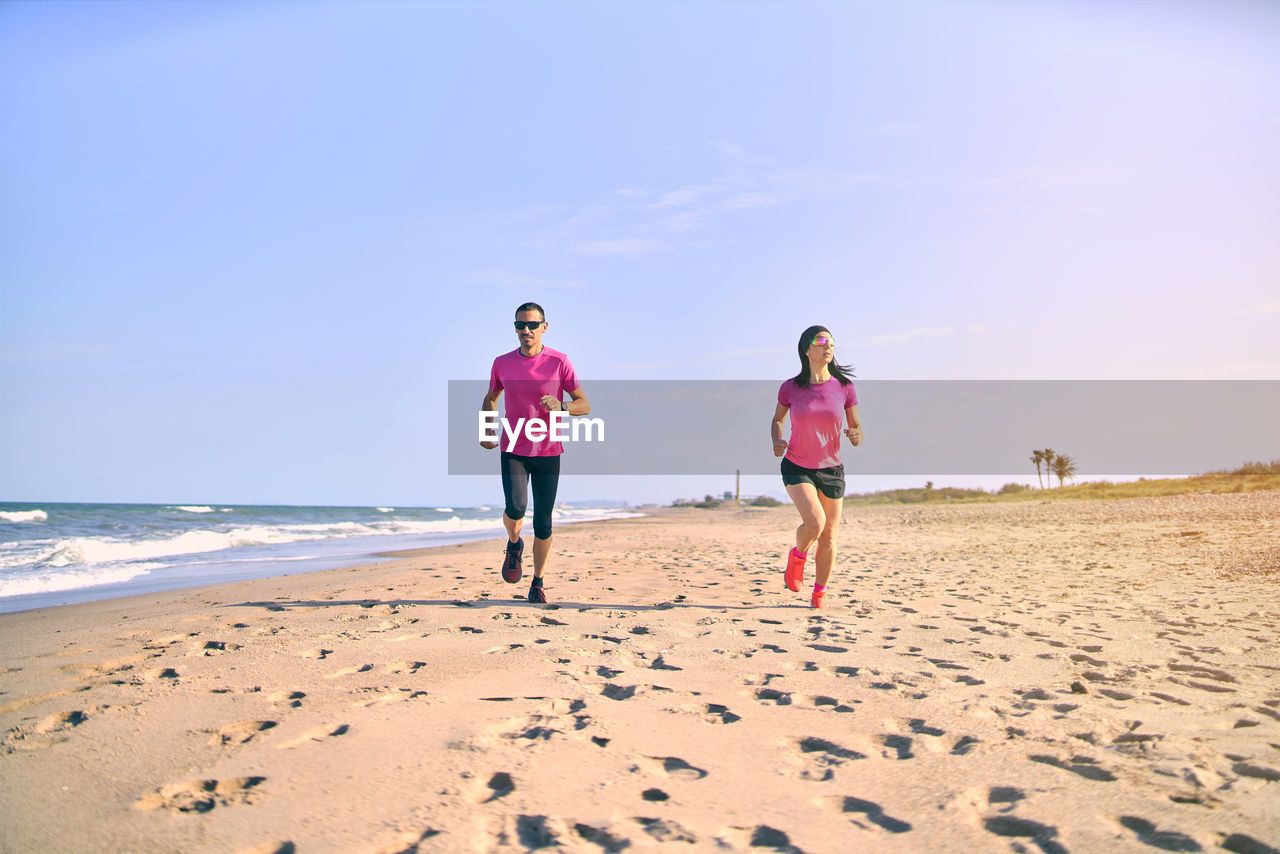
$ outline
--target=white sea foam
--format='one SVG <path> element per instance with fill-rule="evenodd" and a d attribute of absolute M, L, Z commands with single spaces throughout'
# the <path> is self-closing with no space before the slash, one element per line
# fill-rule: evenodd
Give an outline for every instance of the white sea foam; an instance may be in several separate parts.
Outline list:
<path fill-rule="evenodd" d="M 90 570 L 47 570 L 10 576 L 0 577 L 0 597 L 16 596 L 25 594 L 58 592 L 105 584 L 125 582 L 146 574 L 151 570 L 164 566 L 158 562 L 99 568 Z"/>
<path fill-rule="evenodd" d="M 377 512 L 388 513 L 395 512 L 395 508 L 391 507 L 379 507 L 375 508 Z"/>
<path fill-rule="evenodd" d="M 438 507 L 434 508 L 437 512 L 451 513 L 455 512 L 453 508 L 449 507 Z"/>
<path fill-rule="evenodd" d="M 244 527 L 225 531 L 195 530 L 169 537 L 144 540 L 128 540 L 100 537 L 74 538 L 51 543 L 46 541 L 40 553 L 26 558 L 24 563 L 50 567 L 63 567 L 85 564 L 102 564 L 166 558 L 252 546 L 276 545 L 319 540 L 402 534 L 445 534 L 478 531 L 496 527 L 497 521 L 490 519 L 465 520 L 453 515 L 450 519 L 429 521 L 397 520 L 367 524 L 352 522 L 320 524 Z"/>
<path fill-rule="evenodd" d="M 29 511 L 0 511 L 0 521 L 15 523 L 34 523 L 47 521 L 48 517 L 46 511 L 37 509 Z"/>
<path fill-rule="evenodd" d="M 201 506 L 175 506 L 173 509 L 185 512 L 202 514 L 215 512 L 214 507 L 199 505 Z"/>
<path fill-rule="evenodd" d="M 414 520 L 389 516 L 371 522 L 337 521 L 327 523 L 246 525 L 235 528 L 212 525 L 165 536 L 138 537 L 70 536 L 29 539 L 0 544 L 0 598 L 28 593 L 63 591 L 134 579 L 160 567 L 177 565 L 222 564 L 243 560 L 292 560 L 298 552 L 332 553 L 332 547 L 318 546 L 319 551 L 290 544 L 395 536 L 434 538 L 452 535 L 498 536 L 502 529 L 496 517 L 468 519 L 454 513 L 444 518 L 445 508 L 432 508 L 442 513 L 434 518 Z M 559 509 L 554 512 L 559 523 L 641 515 L 609 509 Z M 237 553 L 229 550 L 259 546 L 258 552 Z M 353 547 L 357 553 L 372 547 L 363 543 Z M 290 547 L 284 551 L 273 548 L 282 544 Z M 27 515 L 43 511 L 19 511 Z"/>

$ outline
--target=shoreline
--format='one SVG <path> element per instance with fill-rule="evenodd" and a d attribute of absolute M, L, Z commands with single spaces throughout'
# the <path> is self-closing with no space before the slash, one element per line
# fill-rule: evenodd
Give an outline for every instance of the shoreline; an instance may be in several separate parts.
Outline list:
<path fill-rule="evenodd" d="M 810 611 L 807 596 L 781 587 L 781 559 L 797 520 L 793 508 L 682 509 L 558 528 L 546 607 L 524 602 L 525 585 L 504 585 L 496 574 L 502 550 L 491 540 L 406 552 L 376 564 L 0 615 L 0 816 L 0 850 L 303 852 L 489 851 L 559 845 L 569 850 L 845 850 L 1140 851 L 1177 844 L 1179 850 L 1273 851 L 1280 812 L 1279 574 L 1266 568 L 1280 534 L 1280 494 L 1253 493 L 1094 503 L 861 508 L 847 510 L 826 610 Z"/>
<path fill-rule="evenodd" d="M 502 536 L 501 522 L 496 522 L 493 529 L 429 535 L 435 540 L 431 545 L 400 549 L 379 548 L 374 541 L 421 540 L 424 535 L 395 533 L 352 539 L 305 540 L 287 545 L 309 553 L 293 557 L 247 558 L 227 557 L 192 563 L 180 563 L 163 566 L 125 581 L 0 597 L 0 615 L 184 590 L 257 579 L 292 576 L 369 565 L 396 558 L 400 554 L 426 549 L 445 548 L 461 543 L 480 542 Z M 561 529 L 587 521 L 605 521 L 591 519 L 560 522 L 557 527 Z M 616 509 L 607 512 L 640 514 L 648 511 Z M 208 579 L 199 578 L 198 574 L 208 574 Z M 361 548 L 361 540 L 370 540 Z"/>

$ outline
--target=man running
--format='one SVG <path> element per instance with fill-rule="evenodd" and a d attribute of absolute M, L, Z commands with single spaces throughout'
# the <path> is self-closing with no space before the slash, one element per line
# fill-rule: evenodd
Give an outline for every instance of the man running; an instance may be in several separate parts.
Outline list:
<path fill-rule="evenodd" d="M 549 326 L 541 306 L 531 302 L 520 305 L 515 314 L 515 327 L 520 347 L 493 360 L 489 390 L 483 400 L 482 410 L 495 411 L 498 398 L 506 391 L 505 420 L 508 427 L 500 428 L 496 439 L 501 443 L 501 475 L 506 504 L 503 519 L 509 538 L 501 570 L 504 582 L 517 583 L 522 575 L 523 540 L 520 535 L 528 502 L 528 487 L 532 485 L 534 512 L 534 575 L 527 600 L 532 603 L 547 603 L 542 581 L 551 550 L 552 515 L 558 484 L 562 443 L 552 440 L 550 412 L 565 411 L 574 416 L 588 415 L 591 407 L 567 355 L 542 345 L 542 338 Z M 493 449 L 498 442 L 481 441 L 482 448 Z M 567 406 L 562 402 L 565 392 L 571 399 Z"/>

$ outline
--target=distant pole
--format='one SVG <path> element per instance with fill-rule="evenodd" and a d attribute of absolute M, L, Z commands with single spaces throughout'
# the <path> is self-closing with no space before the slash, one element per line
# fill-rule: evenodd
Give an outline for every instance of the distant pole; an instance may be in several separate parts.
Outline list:
<path fill-rule="evenodd" d="M 735 500 L 735 504 L 741 505 L 740 480 L 740 470 L 736 470 Z"/>

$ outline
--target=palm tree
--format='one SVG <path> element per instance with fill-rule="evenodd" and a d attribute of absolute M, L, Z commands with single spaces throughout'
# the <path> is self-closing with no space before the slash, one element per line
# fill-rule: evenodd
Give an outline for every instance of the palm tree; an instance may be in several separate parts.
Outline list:
<path fill-rule="evenodd" d="M 1060 483 L 1060 487 L 1064 484 L 1064 480 L 1068 478 L 1074 477 L 1077 471 L 1077 465 L 1073 458 L 1068 455 L 1055 455 L 1050 466 L 1051 470 L 1058 475 Z"/>
<path fill-rule="evenodd" d="M 1041 464 L 1045 462 L 1042 450 L 1033 450 L 1030 460 L 1035 466 L 1037 470 L 1037 476 L 1040 489 L 1043 489 L 1043 482 L 1041 478 Z"/>
<path fill-rule="evenodd" d="M 1046 477 L 1049 481 L 1049 487 L 1052 488 L 1051 478 L 1052 472 L 1052 466 L 1057 453 L 1048 447 L 1038 452 L 1041 454 L 1042 460 L 1045 466 L 1046 473 Z"/>

